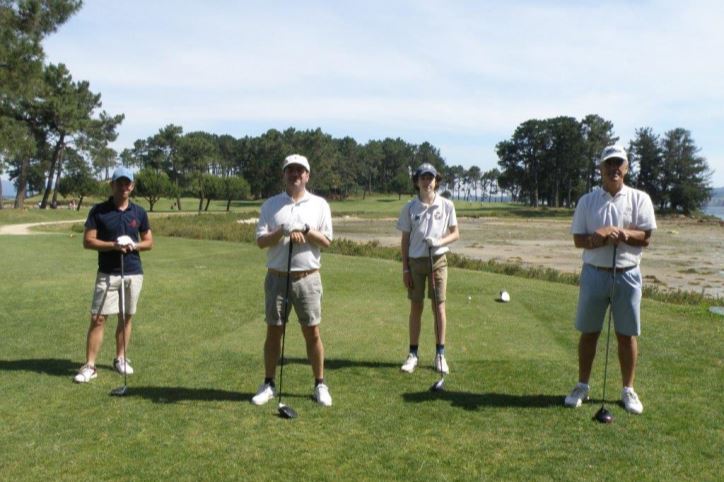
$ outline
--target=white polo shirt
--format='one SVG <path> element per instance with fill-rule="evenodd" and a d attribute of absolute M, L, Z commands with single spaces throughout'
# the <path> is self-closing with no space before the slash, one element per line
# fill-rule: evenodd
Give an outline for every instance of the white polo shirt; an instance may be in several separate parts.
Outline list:
<path fill-rule="evenodd" d="M 456 211 L 453 203 L 436 193 L 434 200 L 430 205 L 424 204 L 417 196 L 406 204 L 402 209 L 396 227 L 399 231 L 410 233 L 409 257 L 419 258 L 428 256 L 428 247 L 425 241 L 427 237 L 440 238 L 448 234 L 450 227 L 457 226 Z M 433 249 L 433 255 L 441 255 L 451 250 L 446 246 L 441 246 Z"/>
<path fill-rule="evenodd" d="M 285 191 L 266 200 L 262 206 L 259 219 L 256 228 L 256 239 L 260 237 L 274 231 L 284 223 L 299 223 L 308 224 L 311 229 L 319 231 L 331 241 L 333 237 L 331 211 L 327 202 L 322 198 L 305 191 L 304 197 L 296 203 Z M 291 271 L 304 271 L 321 268 L 321 251 L 317 245 L 308 242 L 302 245 L 294 245 L 291 267 Z M 279 271 L 286 271 L 289 246 L 289 237 L 283 237 L 277 245 L 270 247 L 267 253 L 267 267 Z"/>
<path fill-rule="evenodd" d="M 608 192 L 601 188 L 595 190 L 582 196 L 577 204 L 574 214 L 571 229 L 571 234 L 580 235 L 592 234 L 598 229 L 605 226 L 615 226 L 620 228 L 647 231 L 657 229 L 653 205 L 648 194 L 642 191 L 624 185 L 615 196 L 611 196 Z M 612 267 L 613 245 L 607 244 L 601 247 L 583 250 L 583 262 L 600 267 Z M 640 264 L 643 250 L 642 246 L 632 246 L 625 243 L 619 243 L 617 250 L 617 267 L 622 268 Z"/>

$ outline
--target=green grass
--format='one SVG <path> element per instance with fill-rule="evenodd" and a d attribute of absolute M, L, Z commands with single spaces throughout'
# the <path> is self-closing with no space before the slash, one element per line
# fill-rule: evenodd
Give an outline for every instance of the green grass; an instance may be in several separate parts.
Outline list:
<path fill-rule="evenodd" d="M 111 371 L 112 330 L 107 327 L 97 380 L 85 386 L 70 381 L 82 361 L 96 254 L 81 248 L 79 237 L 66 234 L 0 238 L 3 260 L 0 360 L 0 472 L 2 480 L 439 480 L 720 480 L 722 469 L 723 350 L 722 319 L 698 306 L 675 306 L 644 299 L 637 388 L 647 409 L 642 416 L 630 416 L 612 402 L 608 404 L 616 419 L 609 427 L 591 422 L 596 403 L 573 411 L 562 407 L 562 399 L 576 379 L 576 334 L 571 325 L 577 294 L 575 286 L 458 269 L 450 269 L 448 356 L 452 372 L 441 395 L 426 391 L 437 375 L 430 369 L 434 345 L 429 309 L 425 313 L 421 353 L 423 366 L 411 377 L 398 372 L 407 348 L 407 305 L 397 262 L 325 253 L 323 260 L 324 299 L 322 333 L 327 355 L 326 375 L 335 403 L 331 409 L 320 408 L 310 398 L 312 381 L 296 319 L 292 317 L 286 349 L 290 362 L 285 369 L 285 399 L 301 416 L 294 421 L 280 420 L 273 406 L 255 407 L 248 403 L 262 376 L 264 252 L 250 244 L 157 237 L 156 249 L 143 255 L 146 279 L 129 354 L 138 372 L 129 378 L 130 395 L 123 399 L 107 395 L 123 379 Z M 609 373 L 611 401 L 619 396 L 615 348 Z M 600 356 L 594 368 L 593 395 L 600 398 L 603 362 Z M 502 305 L 493 301 L 503 287 L 511 293 L 512 303 Z"/>

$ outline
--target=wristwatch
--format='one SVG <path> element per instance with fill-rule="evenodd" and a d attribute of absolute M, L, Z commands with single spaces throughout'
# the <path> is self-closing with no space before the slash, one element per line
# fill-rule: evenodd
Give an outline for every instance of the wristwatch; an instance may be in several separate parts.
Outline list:
<path fill-rule="evenodd" d="M 307 224 L 305 224 L 303 234 L 306 235 L 308 234 L 310 230 L 310 226 Z"/>

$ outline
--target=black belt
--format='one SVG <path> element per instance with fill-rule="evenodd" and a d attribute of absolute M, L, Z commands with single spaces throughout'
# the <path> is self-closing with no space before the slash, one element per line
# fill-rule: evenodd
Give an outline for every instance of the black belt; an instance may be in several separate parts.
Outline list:
<path fill-rule="evenodd" d="M 616 273 L 621 273 L 626 272 L 638 267 L 638 265 L 630 265 L 632 266 L 620 267 L 615 268 Z M 614 269 L 610 267 L 602 267 L 593 265 L 589 265 L 599 271 L 612 272 L 614 271 Z"/>

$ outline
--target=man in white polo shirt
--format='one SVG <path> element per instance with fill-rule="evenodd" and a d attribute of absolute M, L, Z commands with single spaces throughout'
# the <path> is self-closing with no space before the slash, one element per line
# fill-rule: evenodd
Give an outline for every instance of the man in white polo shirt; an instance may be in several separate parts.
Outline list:
<path fill-rule="evenodd" d="M 273 399 L 276 393 L 274 381 L 277 363 L 280 356 L 284 320 L 289 244 L 292 242 L 291 268 L 289 300 L 299 319 L 315 381 L 314 399 L 323 406 L 332 406 L 332 399 L 324 380 L 324 349 L 320 335 L 322 285 L 319 271 L 321 258 L 320 248 L 329 247 L 333 236 L 331 214 L 328 203 L 322 198 L 308 192 L 306 188 L 310 175 L 310 168 L 307 158 L 296 153 L 285 158 L 283 165 L 283 177 L 286 191 L 268 199 L 262 206 L 256 230 L 257 245 L 261 248 L 269 248 L 267 255 L 267 274 L 265 280 L 265 305 L 267 329 L 264 348 L 265 378 L 251 402 L 256 405 L 262 405 Z"/>
<path fill-rule="evenodd" d="M 580 279 L 580 291 L 575 326 L 581 333 L 578 346 L 579 382 L 565 399 L 565 406 L 577 408 L 589 397 L 590 388 L 588 384 L 596 352 L 597 342 L 602 329 L 607 307 L 611 303 L 623 383 L 622 400 L 625 408 L 629 413 L 640 414 L 644 408 L 633 387 L 638 350 L 637 338 L 640 334 L 640 305 L 642 289 L 642 277 L 639 269 L 643 248 L 649 245 L 652 232 L 657 227 L 651 199 L 645 192 L 628 187 L 623 183 L 629 167 L 626 151 L 620 146 L 609 146 L 603 150 L 600 163 L 602 188 L 583 195 L 576 206 L 571 229 L 575 247 L 583 249 L 583 266 Z M 609 300 L 612 284 L 615 283 L 613 300 Z M 616 268 L 614 281 L 613 265 L 614 261 Z"/>

